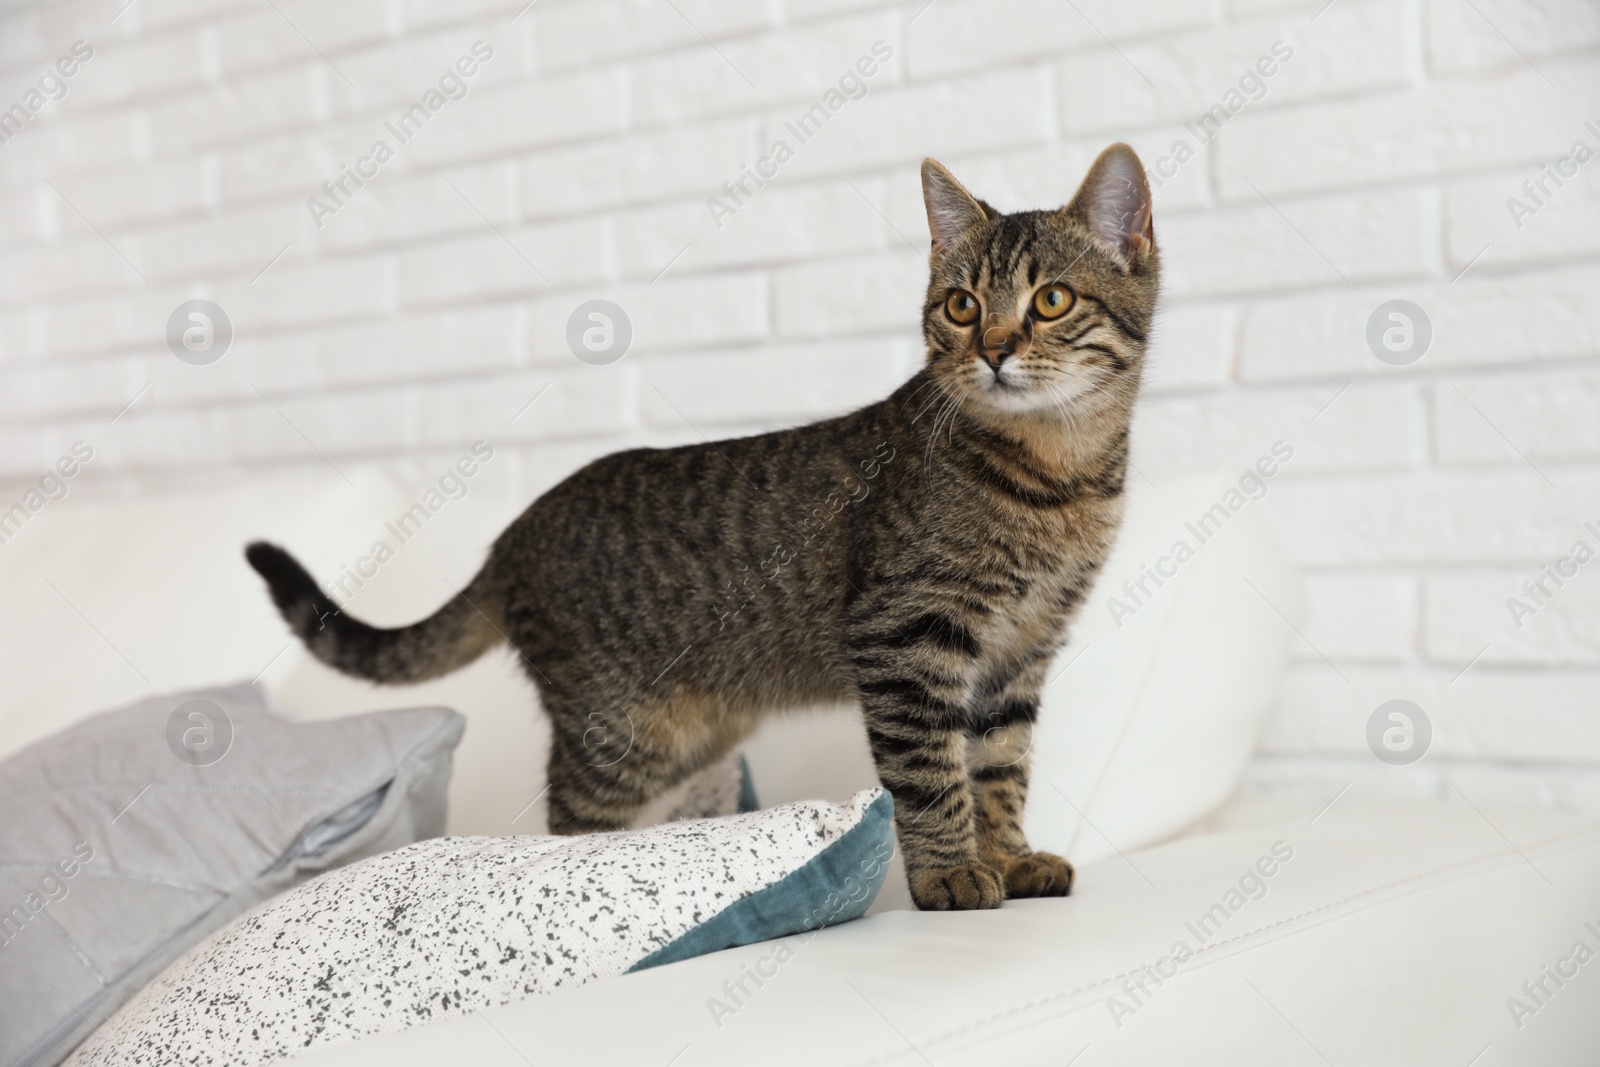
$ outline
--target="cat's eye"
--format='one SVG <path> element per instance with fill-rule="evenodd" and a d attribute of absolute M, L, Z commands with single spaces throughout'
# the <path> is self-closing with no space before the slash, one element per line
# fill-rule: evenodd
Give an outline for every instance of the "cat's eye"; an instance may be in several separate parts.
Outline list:
<path fill-rule="evenodd" d="M 1036 292 L 1033 302 L 1035 312 L 1041 319 L 1050 320 L 1059 318 L 1071 308 L 1075 299 L 1073 291 L 1067 286 L 1060 284 L 1051 284 L 1041 288 Z"/>
<path fill-rule="evenodd" d="M 979 317 L 980 306 L 976 297 L 964 290 L 955 290 L 950 293 L 945 304 L 946 313 L 952 322 L 961 325 L 969 325 Z"/>

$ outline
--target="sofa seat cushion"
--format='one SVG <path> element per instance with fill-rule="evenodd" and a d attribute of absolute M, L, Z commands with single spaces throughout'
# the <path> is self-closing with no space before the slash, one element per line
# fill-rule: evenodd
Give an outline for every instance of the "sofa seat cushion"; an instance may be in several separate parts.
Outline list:
<path fill-rule="evenodd" d="M 1088 866 L 1070 899 L 1009 902 L 996 913 L 888 912 L 817 934 L 775 966 L 776 942 L 748 946 L 484 1013 L 483 1020 L 464 1020 L 305 1056 L 300 1067 L 411 1066 L 451 1060 L 516 1064 L 515 1050 L 540 1065 L 610 1063 L 858 1065 L 1131 1064 L 1456 1064 L 1590 1064 L 1600 1041 L 1600 971 L 1600 962 L 1576 963 L 1576 943 L 1600 949 L 1600 826 L 1550 809 L 1503 809 L 1417 802 L 1361 803 L 1345 798 L 1324 812 L 1183 839 Z M 1546 978 L 1536 1006 L 1522 983 L 1540 983 L 1545 967 L 1579 974 L 1558 987 Z"/>

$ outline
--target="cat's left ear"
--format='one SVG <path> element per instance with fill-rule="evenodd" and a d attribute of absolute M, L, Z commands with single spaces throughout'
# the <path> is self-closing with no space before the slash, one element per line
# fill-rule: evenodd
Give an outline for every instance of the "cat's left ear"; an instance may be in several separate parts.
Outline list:
<path fill-rule="evenodd" d="M 1091 167 L 1078 191 L 1063 212 L 1086 226 L 1095 237 L 1115 251 L 1128 267 L 1150 254 L 1154 247 L 1151 194 L 1144 170 L 1137 156 L 1129 146 L 1119 143 L 1105 149 Z"/>
<path fill-rule="evenodd" d="M 937 259 L 969 229 L 980 223 L 996 217 L 997 213 L 985 203 L 972 196 L 944 166 L 930 158 L 923 160 L 921 175 L 926 209 L 932 242 L 931 257 Z"/>

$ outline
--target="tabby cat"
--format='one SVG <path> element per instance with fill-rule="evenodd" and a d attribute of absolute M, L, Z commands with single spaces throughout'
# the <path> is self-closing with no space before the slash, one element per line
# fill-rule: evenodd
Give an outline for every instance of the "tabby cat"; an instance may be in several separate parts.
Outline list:
<path fill-rule="evenodd" d="M 891 794 L 912 897 L 921 909 L 996 908 L 1004 898 L 1067 895 L 1074 871 L 1061 856 L 1031 850 L 1019 826 L 1029 779 L 1030 737 L 1048 667 L 1112 546 L 1122 515 L 1129 426 L 1159 282 L 1149 188 L 1136 154 L 1120 143 L 1103 152 L 1066 208 L 1005 215 L 973 196 L 938 162 L 925 160 L 921 175 L 932 243 L 923 321 L 927 363 L 887 399 L 837 419 L 741 439 L 613 454 L 583 468 L 537 500 L 496 539 L 485 566 L 462 592 L 426 620 L 396 629 L 376 629 L 342 613 L 289 554 L 265 542 L 246 549 L 283 616 L 315 657 L 348 674 L 382 683 L 414 683 L 459 669 L 504 640 L 519 653 L 553 726 L 548 795 L 550 830 L 568 834 L 624 829 L 647 802 L 729 752 L 770 711 L 838 700 L 860 701 L 879 778 Z"/>

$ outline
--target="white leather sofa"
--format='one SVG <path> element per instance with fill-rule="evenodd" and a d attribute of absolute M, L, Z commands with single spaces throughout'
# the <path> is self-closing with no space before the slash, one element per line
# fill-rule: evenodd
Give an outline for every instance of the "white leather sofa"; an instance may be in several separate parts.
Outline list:
<path fill-rule="evenodd" d="M 1068 900 L 1014 901 L 995 913 L 922 914 L 911 910 L 898 868 L 865 920 L 789 940 L 794 955 L 778 966 L 772 944 L 752 945 L 522 1003 L 300 1056 L 308 1064 L 709 1064 L 1266 1064 L 1402 1065 L 1593 1064 L 1600 1041 L 1600 826 L 1561 810 L 1362 800 L 1355 789 L 1320 810 L 1230 797 L 1272 702 L 1300 601 L 1298 585 L 1248 506 L 1118 627 L 1101 601 L 1090 605 L 1046 699 L 1027 823 L 1034 845 L 1065 852 L 1080 866 L 1078 888 Z M 511 654 L 492 655 L 454 677 L 407 690 L 380 690 L 328 673 L 291 643 L 238 550 L 257 535 L 287 543 L 321 576 L 354 564 L 421 490 L 317 480 L 267 483 L 193 497 L 94 505 L 73 497 L 50 504 L 0 549 L 0 576 L 11 610 L 0 618 L 0 662 L 12 684 L 0 700 L 0 756 L 96 710 L 165 690 L 259 677 L 285 713 L 309 717 L 436 702 L 468 717 L 451 790 L 452 833 L 543 833 L 543 728 Z M 431 609 L 475 570 L 489 541 L 522 504 L 476 492 L 447 504 L 362 586 L 350 608 L 380 625 L 407 621 Z M 846 709 L 773 722 L 747 749 L 762 802 L 845 795 L 873 780 L 859 724 Z M 1217 498 L 1227 481 L 1205 476 L 1137 496 L 1108 578 L 1114 587 L 1169 548 L 1175 530 Z"/>
<path fill-rule="evenodd" d="M 1069 900 L 1008 902 L 999 912 L 940 914 L 893 910 L 792 941 L 795 955 L 775 969 L 771 945 L 747 946 L 457 1020 L 306 1055 L 304 1067 L 561 1064 L 786 1065 L 1121 1065 L 1411 1067 L 1422 1065 L 1591 1065 L 1600 1051 L 1600 962 L 1568 963 L 1561 987 L 1548 978 L 1581 942 L 1600 946 L 1600 862 L 1600 829 L 1583 819 L 1536 810 L 1490 812 L 1499 831 L 1466 805 L 1339 802 L 1314 821 L 1315 809 L 1230 813 L 1228 822 L 1163 845 L 1088 865 Z M 1215 909 L 1276 846 L 1293 852 L 1264 882 L 1266 892 L 1223 920 Z M 1542 981 L 1549 992 L 1536 1012 L 1513 1019 L 1506 1001 Z M 1172 954 L 1180 941 L 1194 954 L 1182 964 Z"/>

